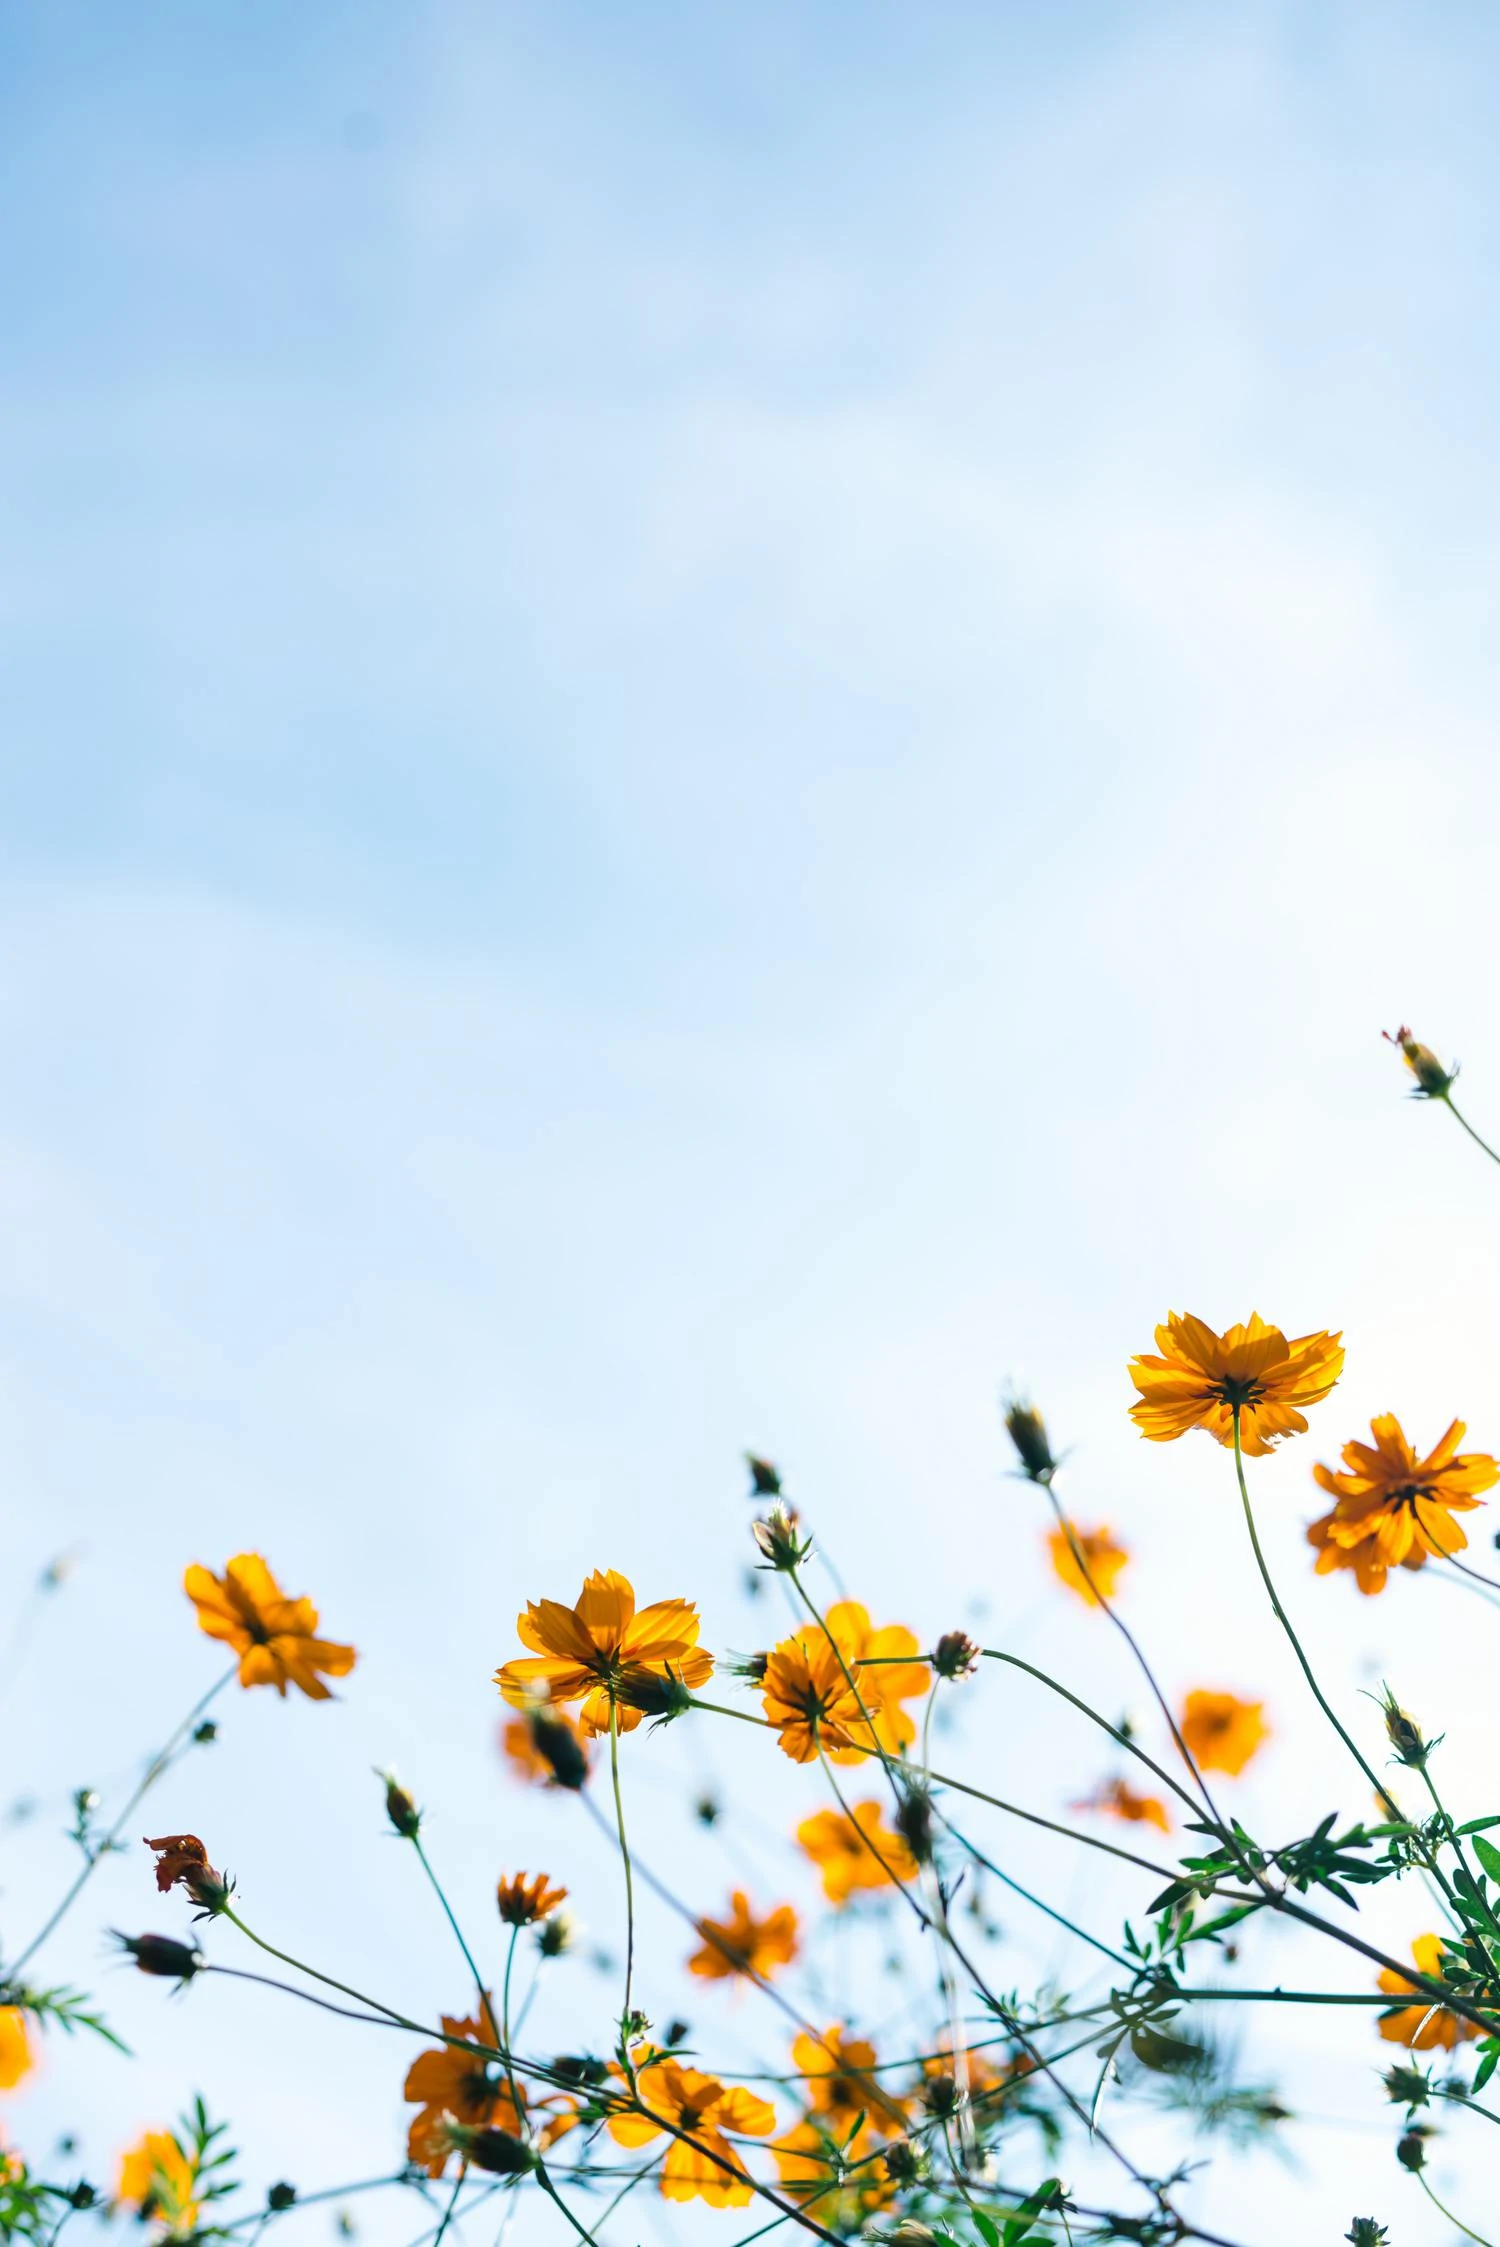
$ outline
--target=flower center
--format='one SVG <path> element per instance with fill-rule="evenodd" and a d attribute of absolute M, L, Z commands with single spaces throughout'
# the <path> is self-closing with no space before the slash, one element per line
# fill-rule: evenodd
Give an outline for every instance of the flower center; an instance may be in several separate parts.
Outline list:
<path fill-rule="evenodd" d="M 1243 1378 L 1223 1376 L 1218 1384 L 1223 1400 L 1232 1407 L 1241 1407 L 1260 1400 L 1265 1392 L 1256 1377 Z"/>

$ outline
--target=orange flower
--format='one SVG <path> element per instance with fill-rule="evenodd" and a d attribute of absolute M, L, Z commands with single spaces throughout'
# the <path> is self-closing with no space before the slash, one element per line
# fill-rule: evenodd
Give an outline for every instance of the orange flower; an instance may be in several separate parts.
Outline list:
<path fill-rule="evenodd" d="M 857 1733 L 869 1740 L 871 1729 L 887 1755 L 897 1756 L 916 1738 L 916 1723 L 901 1703 L 926 1694 L 932 1684 L 929 1665 L 921 1659 L 918 1640 L 907 1627 L 895 1625 L 874 1629 L 868 1610 L 858 1601 L 846 1600 L 831 1607 L 825 1619 L 829 1635 L 835 1640 L 857 1687 L 857 1696 L 869 1712 L 873 1726 L 856 1726 Z M 847 1753 L 838 1760 L 855 1760 Z"/>
<path fill-rule="evenodd" d="M 1241 1445 L 1247 1455 L 1265 1455 L 1285 1434 L 1306 1432 L 1307 1422 L 1298 1408 L 1321 1401 L 1337 1382 L 1345 1360 L 1339 1335 L 1322 1331 L 1290 1340 L 1253 1313 L 1247 1326 L 1233 1326 L 1221 1337 L 1198 1318 L 1169 1313 L 1166 1324 L 1155 1331 L 1160 1356 L 1142 1355 L 1132 1360 L 1129 1370 L 1140 1397 L 1130 1410 L 1144 1437 L 1156 1441 L 1171 1441 L 1195 1427 L 1204 1427 L 1223 1444 L 1233 1444 L 1234 1406 L 1240 1407 Z"/>
<path fill-rule="evenodd" d="M 121 2157 L 116 2198 L 163 2223 L 170 2236 L 188 2238 L 196 2229 L 200 2209 L 194 2196 L 198 2180 L 196 2166 L 170 2132 L 149 2131 Z"/>
<path fill-rule="evenodd" d="M 825 1896 L 836 1906 L 843 1906 L 856 1891 L 888 1888 L 893 1877 L 904 1884 L 917 1876 L 918 1865 L 902 1835 L 883 1825 L 880 1801 L 870 1799 L 851 1805 L 851 1817 L 838 1810 L 825 1810 L 800 1823 L 795 1832 L 798 1843 L 820 1870 Z"/>
<path fill-rule="evenodd" d="M 838 1650 L 817 1626 L 804 1626 L 783 1641 L 768 1655 L 761 1690 L 766 1717 L 778 1728 L 781 1751 L 797 1762 L 813 1761 L 821 1747 L 837 1763 L 863 1761 L 866 1751 L 857 1741 L 868 1740 L 870 1731 Z"/>
<path fill-rule="evenodd" d="M 451 2150 L 444 2123 L 446 2117 L 471 2126 L 496 2125 L 520 2137 L 524 2132 L 501 2064 L 447 2044 L 420 2052 L 405 2077 L 403 2098 L 421 2109 L 410 2121 L 407 2156 L 433 2179 L 442 2175 Z M 494 2045 L 499 2041 L 487 1998 L 484 2007 L 485 2019 L 441 2016 L 444 2034 L 471 2043 Z"/>
<path fill-rule="evenodd" d="M 565 1901 L 568 1891 L 565 1887 L 549 1885 L 549 1876 L 540 1873 L 528 1879 L 523 1872 L 501 1879 L 498 1886 L 497 1897 L 500 1918 L 506 1924 L 519 1928 L 547 1917 Z"/>
<path fill-rule="evenodd" d="M 1269 1736 L 1269 1728 L 1263 1720 L 1263 1703 L 1242 1701 L 1232 1694 L 1197 1690 L 1187 1694 L 1179 1726 L 1184 1740 L 1199 1768 L 1237 1775 Z"/>
<path fill-rule="evenodd" d="M 25 2012 L 18 2006 L 0 2006 L 0 2090 L 9 2090 L 18 2085 L 31 2070 L 34 2064 Z"/>
<path fill-rule="evenodd" d="M 1380 2015 L 1378 2022 L 1380 2037 L 1423 2051 L 1440 2046 L 1449 2050 L 1480 2035 L 1477 2025 L 1441 2006 L 1435 2006 L 1403 1976 L 1385 1968 L 1377 1976 L 1379 1988 L 1395 1997 L 1415 1996 L 1417 2002 Z M 1412 1943 L 1412 1955 L 1419 1971 L 1430 1978 L 1443 1979 L 1442 1940 L 1430 1932 L 1419 1937 Z"/>
<path fill-rule="evenodd" d="M 789 2198 L 810 2204 L 820 2223 L 844 2236 L 855 2237 L 866 2218 L 892 2203 L 898 2189 L 877 2157 L 884 2140 L 865 2119 L 853 2136 L 832 2131 L 817 2115 L 806 2115 L 771 2145 L 783 2189 Z"/>
<path fill-rule="evenodd" d="M 1157 1797 L 1135 1793 L 1123 1778 L 1117 1776 L 1102 1783 L 1091 1796 L 1071 1804 L 1072 1810 L 1108 1812 L 1126 1822 L 1152 1824 L 1164 1833 L 1170 1833 L 1170 1818 L 1165 1803 Z"/>
<path fill-rule="evenodd" d="M 196 1835 L 180 1834 L 152 1839 L 142 1836 L 144 1845 L 156 1853 L 155 1878 L 159 1893 L 166 1893 L 175 1885 L 181 1885 L 203 1913 L 215 1913 L 222 1909 L 233 1886 L 209 1864 L 205 1845 Z"/>
<path fill-rule="evenodd" d="M 1088 1605 L 1099 1605 L 1099 1597 L 1112 1598 L 1119 1577 L 1131 1558 L 1126 1548 L 1116 1542 L 1107 1525 L 1089 1531 L 1073 1524 L 1073 1542 L 1060 1525 L 1049 1532 L 1047 1540 L 1055 1575 Z M 1072 1547 L 1075 1541 L 1085 1566 L 1081 1567 Z"/>
<path fill-rule="evenodd" d="M 1338 1501 L 1332 1511 L 1310 1526 L 1307 1539 L 1318 1550 L 1317 1573 L 1353 1569 L 1360 1592 L 1370 1595 L 1383 1591 L 1390 1566 L 1421 1569 L 1430 1553 L 1446 1556 L 1466 1548 L 1468 1537 L 1452 1513 L 1472 1510 L 1482 1503 L 1477 1494 L 1500 1482 L 1500 1467 L 1491 1455 L 1459 1453 L 1466 1424 L 1455 1419 L 1431 1453 L 1419 1460 L 1394 1414 L 1372 1419 L 1373 1446 L 1355 1440 L 1343 1446 L 1344 1473 L 1316 1464 L 1313 1471 L 1315 1482 Z"/>
<path fill-rule="evenodd" d="M 620 1731 L 634 1730 L 643 1712 L 615 1702 L 615 1693 L 626 1670 L 644 1671 L 659 1678 L 673 1677 L 692 1690 L 706 1683 L 713 1674 L 713 1658 L 697 1645 L 699 1622 L 695 1604 L 679 1598 L 658 1602 L 637 1612 L 633 1586 L 612 1569 L 590 1575 L 573 1609 L 549 1600 L 531 1602 L 517 1620 L 518 1636 L 537 1658 L 512 1661 L 495 1673 L 502 1695 L 512 1706 L 523 1707 L 540 1697 L 555 1704 L 581 1700 L 580 1721 L 585 1734 L 608 1733 L 613 1705 Z"/>
<path fill-rule="evenodd" d="M 804 2095 L 809 2112 L 837 2142 L 842 2142 L 862 2113 L 881 2135 L 904 2127 L 905 2116 L 899 2101 L 883 2089 L 878 2077 L 868 2072 L 877 2066 L 876 2046 L 862 2039 L 846 2038 L 842 2024 L 835 2023 L 819 2036 L 803 2031 L 792 2041 L 793 2070 L 804 2079 Z"/>
<path fill-rule="evenodd" d="M 501 1749 L 521 1780 L 542 1786 L 560 1783 L 555 1757 L 561 1752 L 572 1767 L 568 1783 L 587 1774 L 591 1757 L 590 1745 L 573 1719 L 562 1708 L 520 1714 L 502 1724 L 500 1735 Z"/>
<path fill-rule="evenodd" d="M 196 1608 L 199 1627 L 206 1634 L 231 1646 L 240 1656 L 239 1679 L 242 1686 L 273 1685 L 284 1699 L 289 1682 L 315 1701 L 332 1698 L 319 1673 L 343 1678 L 355 1667 L 356 1655 L 353 1647 L 317 1639 L 318 1612 L 306 1598 L 285 1599 L 261 1556 L 243 1553 L 230 1560 L 221 1579 L 200 1565 L 187 1568 L 183 1586 Z"/>
<path fill-rule="evenodd" d="M 767 2101 L 742 2088 L 727 2088 L 716 2079 L 665 2059 L 638 2067 L 635 2093 L 649 2113 L 623 2112 L 612 2115 L 608 2125 L 611 2136 L 622 2145 L 634 2148 L 651 2142 L 667 2125 L 690 2134 L 696 2144 L 675 2136 L 664 2157 L 659 2179 L 662 2196 L 678 2202 L 701 2198 L 713 2207 L 748 2206 L 753 2191 L 741 2157 L 723 2133 L 765 2137 L 774 2126 L 774 2110 Z"/>
<path fill-rule="evenodd" d="M 730 1917 L 721 1923 L 704 1917 L 697 1923 L 705 1943 L 688 1959 L 688 1970 L 697 1977 L 715 1979 L 746 1977 L 766 1979 L 797 1954 L 798 1940 L 796 1913 L 790 1905 L 775 1907 L 762 1921 L 754 1917 L 745 1891 L 732 1892 Z"/>

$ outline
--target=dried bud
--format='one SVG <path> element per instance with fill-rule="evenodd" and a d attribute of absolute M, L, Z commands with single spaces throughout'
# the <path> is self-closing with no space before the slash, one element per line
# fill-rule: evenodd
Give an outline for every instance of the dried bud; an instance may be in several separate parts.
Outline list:
<path fill-rule="evenodd" d="M 748 1451 L 744 1457 L 752 1479 L 751 1497 L 756 1498 L 768 1497 L 773 1498 L 780 1497 L 782 1490 L 782 1481 L 779 1472 L 771 1462 Z"/>
<path fill-rule="evenodd" d="M 568 1891 L 562 1886 L 551 1887 L 548 1875 L 540 1873 L 529 1878 L 522 1872 L 500 1881 L 497 1891 L 497 1902 L 502 1922 L 513 1927 L 529 1925 L 546 1919 L 565 1901 Z"/>
<path fill-rule="evenodd" d="M 976 1670 L 982 1651 L 975 1640 L 962 1630 L 954 1630 L 943 1634 L 938 1640 L 933 1653 L 933 1666 L 939 1676 L 945 1679 L 954 1680 L 969 1676 Z"/>
<path fill-rule="evenodd" d="M 687 1713 L 693 1705 L 692 1695 L 680 1678 L 672 1673 L 669 1667 L 660 1673 L 645 1667 L 629 1667 L 623 1673 L 616 1688 L 618 1700 L 624 1705 L 666 1723 Z"/>
<path fill-rule="evenodd" d="M 896 1829 L 919 1864 L 930 1863 L 932 1856 L 932 1811 L 930 1795 L 925 1787 L 914 1783 L 907 1783 L 902 1788 L 894 1819 Z"/>
<path fill-rule="evenodd" d="M 133 1937 L 112 1930 L 114 1939 L 142 1973 L 187 1983 L 208 1963 L 202 1953 L 192 1946 L 169 1937 L 151 1934 Z"/>
<path fill-rule="evenodd" d="M 812 1539 L 799 1536 L 800 1518 L 796 1510 L 779 1499 L 764 1517 L 757 1518 L 752 1527 L 752 1533 L 767 1565 L 779 1571 L 793 1571 L 812 1549 Z"/>
<path fill-rule="evenodd" d="M 952 2116 L 957 2106 L 958 2092 L 956 2078 L 947 2070 L 940 2070 L 928 2078 L 922 2093 L 923 2103 L 930 2115 L 937 2119 L 946 2119 Z"/>
<path fill-rule="evenodd" d="M 928 2166 L 923 2150 L 909 2139 L 900 2138 L 884 2150 L 883 2163 L 888 2180 L 898 2186 L 906 2186 L 920 2182 Z"/>
<path fill-rule="evenodd" d="M 1457 1066 L 1451 1071 L 1445 1070 L 1432 1050 L 1416 1040 L 1407 1026 L 1403 1025 L 1394 1033 L 1383 1032 L 1382 1036 L 1400 1050 L 1407 1065 L 1418 1081 L 1414 1098 L 1446 1099 L 1458 1073 Z"/>
<path fill-rule="evenodd" d="M 1018 1395 L 1012 1393 L 1003 1403 L 1004 1423 L 1017 1453 L 1024 1476 L 1039 1484 L 1048 1485 L 1055 1473 L 1057 1464 L 1051 1452 L 1044 1421 L 1036 1408 Z"/>
<path fill-rule="evenodd" d="M 1392 2103 L 1402 2104 L 1414 2110 L 1429 2103 L 1431 2081 L 1425 2072 L 1413 2066 L 1398 2064 L 1391 2066 L 1382 2079 L 1388 2097 Z"/>
<path fill-rule="evenodd" d="M 520 2176 L 533 2172 L 538 2166 L 537 2154 L 521 2139 L 493 2125 L 473 2126 L 460 2123 L 449 2113 L 442 2116 L 442 2127 L 450 2148 L 476 2168 L 488 2173 L 505 2176 Z"/>
<path fill-rule="evenodd" d="M 199 1907 L 198 1917 L 215 1916 L 225 1910 L 234 1884 L 209 1864 L 204 1843 L 194 1835 L 182 1834 L 145 1840 L 145 1845 L 157 1853 L 156 1880 L 159 1892 L 166 1893 L 175 1885 L 181 1885 Z"/>
<path fill-rule="evenodd" d="M 582 1790 L 589 1773 L 588 1754 L 577 1734 L 569 1724 L 543 1709 L 529 1711 L 527 1719 L 534 1749 L 550 1769 L 556 1784 L 571 1791 Z"/>
<path fill-rule="evenodd" d="M 401 1785 L 392 1771 L 376 1769 L 376 1775 L 385 1784 L 385 1808 L 392 1827 L 399 1837 L 415 1840 L 419 1834 L 422 1815 L 409 1792 Z"/>
<path fill-rule="evenodd" d="M 577 1946 L 583 1930 L 570 1912 L 560 1910 L 552 1913 L 536 1927 L 536 1945 L 544 1958 L 554 1958 L 562 1956 Z"/>
<path fill-rule="evenodd" d="M 285 2212 L 295 2204 L 297 2197 L 297 2189 L 292 2183 L 282 2181 L 271 2185 L 267 2192 L 267 2206 L 269 2210 L 276 2213 Z"/>

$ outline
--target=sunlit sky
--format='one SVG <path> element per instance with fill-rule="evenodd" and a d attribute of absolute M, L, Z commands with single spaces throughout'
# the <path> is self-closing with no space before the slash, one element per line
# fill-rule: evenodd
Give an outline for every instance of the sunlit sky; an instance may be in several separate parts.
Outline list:
<path fill-rule="evenodd" d="M 493 1684 L 525 1596 L 571 1597 L 595 1564 L 699 1601 L 716 1651 L 756 1646 L 776 1619 L 747 1600 L 743 1446 L 774 1456 L 845 1581 L 923 1635 L 978 1622 L 1118 1709 L 1142 1702 L 1107 1630 L 1048 1582 L 1034 1495 L 1004 1476 L 998 1386 L 1029 1383 L 1071 1452 L 1069 1494 L 1135 1549 L 1128 1604 L 1174 1693 L 1202 1682 L 1264 1697 L 1277 1739 L 1233 1799 L 1278 1833 L 1366 1802 L 1322 1729 L 1249 1571 L 1228 1459 L 1204 1441 L 1142 1446 L 1123 1367 L 1169 1307 L 1347 1331 L 1349 1372 L 1307 1440 L 1256 1469 L 1270 1556 L 1347 1720 L 1377 1752 L 1367 1688 L 1386 1673 L 1435 1727 L 1462 1813 L 1495 1810 L 1489 1613 L 1458 1586 L 1405 1578 L 1378 1604 L 1308 1573 L 1309 1467 L 1388 1408 L 1430 1442 L 1456 1412 L 1494 1449 L 1499 1180 L 1444 1116 L 1413 1106 L 1381 1030 L 1406 1017 L 1451 1054 L 1475 1120 L 1500 1127 L 1496 683 L 1495 17 L 1483 8 L 979 6 L 97 8 L 51 0 L 1 25 L 0 629 L 4 636 L 0 1578 L 12 1613 L 51 1554 L 79 1556 L 5 1686 L 3 1796 L 39 1798 L 31 1823 L 0 1829 L 0 1930 L 12 1950 L 66 1876 L 68 1789 L 121 1783 L 216 1673 L 179 1590 L 182 1565 L 255 1547 L 363 1658 L 335 1708 L 247 1696 L 155 1797 L 148 1829 L 202 1832 L 266 1935 L 427 2016 L 464 2002 L 461 1960 L 381 1816 L 370 1765 L 395 1760 L 423 1800 L 460 1908 L 488 1929 L 496 1872 L 543 1861 L 573 1887 L 593 1943 L 619 1953 L 616 1871 L 581 1816 L 510 1786 L 495 1759 Z M 103 1926 L 180 1925 L 135 1854 L 110 1865 L 38 1965 L 101 1989 L 138 2062 L 56 2045 L 4 2125 L 39 2154 L 71 2122 L 93 2175 L 198 2089 L 234 2120 L 254 2187 L 375 2176 L 400 2158 L 405 2047 L 225 1981 L 187 1996 L 103 1968 Z M 1218 2153 L 1190 2203 L 1253 2247 L 1379 2214 L 1403 2247 L 1452 2238 L 1393 2160 L 1366 2015 L 1299 2016 L 1282 2160 Z M 710 1908 L 733 1880 L 811 1900 L 781 1837 L 824 1800 L 820 1779 L 702 1722 L 628 1747 L 638 1840 Z M 1054 1814 L 1099 1775 L 1096 1746 L 992 1668 L 946 1746 L 995 1791 Z M 652 1906 L 642 1931 L 649 2010 L 687 2009 L 705 2054 L 775 2067 L 784 2024 L 681 1982 L 682 1933 Z M 1108 1933 L 1145 1899 L 990 1817 L 982 1845 Z M 538 2038 L 600 2040 L 617 1985 L 582 1958 L 537 1999 Z M 1460 2117 L 1435 2148 L 1433 2178 L 1482 2226 L 1500 2171 Z M 1016 1904 L 997 1976 L 1089 1972 Z M 1363 1968 L 1263 1937 L 1254 1971 L 1363 1987 Z M 1371 1916 L 1401 1950 L 1431 1909 L 1406 1887 Z M 369 2201 L 360 2236 L 401 2247 L 421 2211 Z M 877 1940 L 850 1972 L 872 2017 L 890 2014 Z M 727 1797 L 720 1836 L 693 1834 L 687 1804 L 710 1781 Z M 610 2247 L 671 2236 L 643 2195 Z M 510 2230 L 517 2247 L 563 2236 L 539 2201 Z M 695 2215 L 688 2235 L 727 2243 L 749 2220 Z"/>

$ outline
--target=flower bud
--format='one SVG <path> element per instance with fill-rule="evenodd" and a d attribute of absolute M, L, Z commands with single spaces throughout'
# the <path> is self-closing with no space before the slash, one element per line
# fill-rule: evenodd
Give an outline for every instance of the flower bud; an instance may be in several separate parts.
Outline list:
<path fill-rule="evenodd" d="M 1430 1048 L 1416 1040 L 1407 1026 L 1403 1025 L 1395 1033 L 1383 1032 L 1382 1036 L 1400 1050 L 1407 1065 L 1417 1080 L 1417 1090 L 1414 1097 L 1442 1099 L 1447 1097 L 1459 1070 L 1446 1071 Z"/>
<path fill-rule="evenodd" d="M 549 1767 L 556 1784 L 571 1791 L 582 1790 L 589 1772 L 588 1755 L 579 1738 L 570 1725 L 543 1709 L 530 1711 L 527 1718 L 535 1751 Z"/>
<path fill-rule="evenodd" d="M 926 2158 L 921 2148 L 906 2138 L 900 2138 L 886 2148 L 883 2157 L 883 2164 L 888 2181 L 898 2186 L 911 2185 L 921 2180 L 927 2168 Z"/>
<path fill-rule="evenodd" d="M 538 2166 L 537 2154 L 518 2137 L 494 2125 L 473 2126 L 460 2123 L 449 2114 L 442 2117 L 442 2127 L 450 2147 L 477 2169 L 496 2175 L 519 2176 L 533 2172 Z"/>
<path fill-rule="evenodd" d="M 208 1963 L 202 1953 L 193 1946 L 165 1936 L 150 1934 L 133 1937 L 112 1930 L 115 1940 L 142 1973 L 187 1983 Z"/>
<path fill-rule="evenodd" d="M 923 2103 L 930 2115 L 939 2120 L 950 2118 L 956 2110 L 958 2093 L 956 2078 L 946 2070 L 939 2070 L 928 2079 L 922 2093 Z"/>
<path fill-rule="evenodd" d="M 1415 2125 L 1404 2132 L 1397 2142 L 1395 2150 L 1398 2161 L 1413 2173 L 1421 2171 L 1425 2164 L 1425 2141 L 1430 2132 L 1421 2125 Z"/>
<path fill-rule="evenodd" d="M 596 2087 L 608 2082 L 609 2068 L 607 2063 L 591 2055 L 559 2055 L 552 2063 L 553 2073 L 566 2083 Z"/>
<path fill-rule="evenodd" d="M 1386 2227 L 1373 2218 L 1356 2217 L 1352 2220 L 1350 2229 L 1343 2237 L 1352 2247 L 1386 2247 L 1388 2232 Z"/>
<path fill-rule="evenodd" d="M 1430 2080 L 1426 2072 L 1416 2067 L 1399 2063 L 1392 2066 L 1381 2079 L 1391 2103 L 1403 2104 L 1413 2109 L 1428 2105 L 1430 2096 Z"/>
<path fill-rule="evenodd" d="M 758 1651 L 730 1664 L 732 1674 L 753 1684 L 763 1684 L 769 1664 L 769 1654 L 763 1651 Z"/>
<path fill-rule="evenodd" d="M 1398 1704 L 1388 1684 L 1380 1704 L 1384 1716 L 1387 1738 L 1398 1761 L 1413 1769 L 1423 1769 L 1432 1750 L 1443 1736 L 1430 1742 L 1426 1739 L 1417 1721 Z"/>
<path fill-rule="evenodd" d="M 267 2192 L 267 2206 L 270 2211 L 277 2213 L 286 2211 L 294 2205 L 297 2197 L 297 2189 L 292 2183 L 282 2181 L 271 2185 Z"/>
<path fill-rule="evenodd" d="M 96 2188 L 85 2180 L 80 2180 L 66 2195 L 67 2202 L 72 2209 L 81 2211 L 91 2209 L 98 2203 L 99 2194 Z"/>
<path fill-rule="evenodd" d="M 1051 1482 L 1057 1464 L 1051 1452 L 1045 1424 L 1039 1411 L 1020 1396 L 1012 1394 L 1005 1401 L 1003 1407 L 1004 1423 L 1020 1461 L 1022 1471 L 1027 1478 L 1043 1486 Z"/>
<path fill-rule="evenodd" d="M 793 1571 L 812 1549 L 812 1538 L 803 1539 L 799 1536 L 800 1518 L 795 1508 L 778 1499 L 765 1516 L 757 1519 L 752 1526 L 752 1534 L 770 1568 L 782 1571 Z"/>
<path fill-rule="evenodd" d="M 415 1840 L 420 1832 L 421 1815 L 411 1795 L 400 1783 L 393 1772 L 377 1770 L 376 1775 L 384 1782 L 386 1812 L 394 1831 L 403 1838 Z"/>
<path fill-rule="evenodd" d="M 691 1694 L 680 1678 L 672 1674 L 669 1667 L 660 1673 L 645 1667 L 629 1667 L 623 1673 L 616 1688 L 617 1698 L 624 1705 L 666 1723 L 687 1713 L 693 1705 Z"/>
<path fill-rule="evenodd" d="M 924 1786 L 908 1782 L 902 1787 L 894 1819 L 896 1829 L 919 1864 L 930 1863 L 932 1856 L 932 1811 L 930 1795 Z"/>
<path fill-rule="evenodd" d="M 771 1462 L 748 1451 L 744 1457 L 752 1479 L 751 1496 L 755 1498 L 769 1497 L 774 1498 L 781 1496 L 782 1484 L 780 1473 Z"/>
<path fill-rule="evenodd" d="M 572 1914 L 563 1909 L 553 1912 L 536 1927 L 537 1947 L 544 1958 L 556 1958 L 564 1955 L 575 1948 L 583 1931 Z"/>
<path fill-rule="evenodd" d="M 976 1669 L 981 1656 L 981 1650 L 976 1641 L 961 1629 L 944 1633 L 937 1641 L 933 1654 L 933 1666 L 940 1677 L 953 1680 L 971 1675 Z"/>

